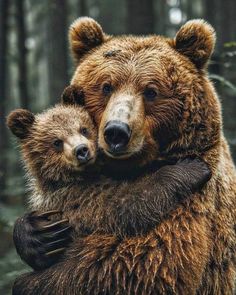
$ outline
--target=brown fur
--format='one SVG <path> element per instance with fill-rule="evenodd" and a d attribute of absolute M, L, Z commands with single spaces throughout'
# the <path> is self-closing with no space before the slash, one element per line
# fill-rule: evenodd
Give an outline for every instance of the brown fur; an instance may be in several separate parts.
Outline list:
<path fill-rule="evenodd" d="M 99 127 L 99 144 L 106 152 L 107 146 L 103 139 L 103 131 L 109 105 L 124 94 L 135 97 L 139 104 L 141 122 L 131 122 L 134 136 L 128 146 L 129 151 L 138 150 L 126 159 L 113 159 L 124 168 L 141 166 L 154 160 L 179 158 L 189 154 L 200 154 L 209 164 L 213 172 L 213 176 L 203 194 L 186 202 L 147 234 L 121 240 L 111 235 L 92 234 L 85 238 L 76 240 L 67 253 L 67 260 L 43 272 L 29 274 L 17 281 L 14 289 L 20 288 L 27 294 L 34 291 L 38 294 L 195 294 L 235 295 L 236 261 L 235 262 L 236 243 L 235 227 L 236 221 L 236 176 L 229 150 L 222 131 L 222 122 L 220 106 L 216 93 L 204 69 L 214 47 L 214 31 L 210 26 L 202 21 L 187 23 L 178 33 L 174 41 L 159 36 L 139 37 L 102 37 L 99 42 L 79 40 L 88 51 L 81 56 L 74 43 L 77 36 L 87 35 L 93 27 L 94 33 L 100 28 L 95 21 L 87 19 L 85 23 L 77 21 L 78 29 L 85 26 L 91 28 L 75 36 L 71 33 L 72 49 L 79 64 L 71 83 L 83 89 L 86 106 Z M 147 84 L 157 89 L 157 98 L 151 102 L 146 102 L 142 95 Z M 103 83 L 110 83 L 114 90 L 110 96 L 103 96 L 102 89 Z M 89 44 L 94 44 L 93 48 L 85 47 Z M 116 54 L 107 54 L 114 49 Z M 137 136 L 142 138 L 142 145 Z"/>
<path fill-rule="evenodd" d="M 150 166 L 148 172 L 141 170 L 124 181 L 124 176 L 116 179 L 110 177 L 104 173 L 107 168 L 101 160 L 89 170 L 89 165 L 82 166 L 76 157 L 74 150 L 82 141 L 88 145 L 94 164 L 97 155 L 96 146 L 97 137 L 95 129 L 87 112 L 82 108 L 69 105 L 65 106 L 58 105 L 36 116 L 25 110 L 16 110 L 9 115 L 7 121 L 9 127 L 14 134 L 21 139 L 20 144 L 22 154 L 28 174 L 32 192 L 30 199 L 30 205 L 31 209 L 40 211 L 61 210 L 64 218 L 68 218 L 74 229 L 77 236 L 85 236 L 89 233 L 112 233 L 118 236 L 127 236 L 139 234 L 146 232 L 158 224 L 163 216 L 177 206 L 179 202 L 200 188 L 209 178 L 210 174 L 207 166 L 201 161 L 188 159 L 171 166 L 166 166 L 157 171 L 156 165 Z M 63 139 L 63 147 L 59 150 L 53 144 L 56 139 Z M 87 136 L 81 136 L 81 129 L 87 127 Z"/>

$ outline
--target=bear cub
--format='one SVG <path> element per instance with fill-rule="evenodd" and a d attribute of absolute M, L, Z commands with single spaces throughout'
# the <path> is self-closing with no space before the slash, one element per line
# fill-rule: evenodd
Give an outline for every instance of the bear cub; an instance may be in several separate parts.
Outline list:
<path fill-rule="evenodd" d="M 111 233 L 121 237 L 147 233 L 154 226 L 160 222 L 161 218 L 173 209 L 182 201 L 193 193 L 201 189 L 205 183 L 209 180 L 211 173 L 206 163 L 199 159 L 184 159 L 173 165 L 168 165 L 152 172 L 140 175 L 136 178 L 125 182 L 121 180 L 113 179 L 103 173 L 101 160 L 94 163 L 98 157 L 97 144 L 97 131 L 89 115 L 85 109 L 76 105 L 66 105 L 60 104 L 40 114 L 35 115 L 29 111 L 21 109 L 13 111 L 7 118 L 7 124 L 11 131 L 19 140 L 22 154 L 25 165 L 32 194 L 29 201 L 30 207 L 33 211 L 18 219 L 14 229 L 14 239 L 17 251 L 21 258 L 35 269 L 43 269 L 51 265 L 60 258 L 67 244 L 71 242 L 75 235 L 85 236 L 94 232 Z M 26 227 L 26 231 L 22 231 L 22 225 Z"/>

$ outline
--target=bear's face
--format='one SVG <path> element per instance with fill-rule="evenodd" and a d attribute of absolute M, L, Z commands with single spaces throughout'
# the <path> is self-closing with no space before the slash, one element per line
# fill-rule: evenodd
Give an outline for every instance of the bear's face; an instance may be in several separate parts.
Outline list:
<path fill-rule="evenodd" d="M 181 28 L 174 40 L 158 36 L 138 37 L 131 36 L 117 37 L 110 37 L 104 34 L 101 28 L 93 19 L 83 18 L 71 24 L 70 36 L 72 51 L 79 64 L 72 80 L 72 85 L 78 89 L 78 94 L 84 99 L 86 107 L 99 127 L 99 145 L 109 157 L 117 159 L 137 159 L 141 165 L 165 155 L 169 151 L 178 153 L 178 149 L 182 151 L 189 149 L 197 135 L 199 142 L 199 149 L 212 145 L 212 141 L 208 143 L 209 129 L 212 133 L 210 140 L 214 141 L 218 138 L 220 122 L 220 113 L 215 98 L 213 89 L 209 83 L 204 71 L 205 66 L 213 50 L 215 41 L 214 31 L 211 26 L 202 21 L 191 21 Z M 213 113 L 215 118 L 210 118 Z"/>
<path fill-rule="evenodd" d="M 78 172 L 82 171 L 89 165 L 95 162 L 96 156 L 97 134 L 96 130 L 88 113 L 83 109 L 78 107 L 58 105 L 40 114 L 35 115 L 26 110 L 15 110 L 8 116 L 7 123 L 13 134 L 20 139 L 20 144 L 24 160 L 27 168 L 31 175 L 45 181 L 49 180 L 56 181 L 61 180 L 65 181 Z"/>

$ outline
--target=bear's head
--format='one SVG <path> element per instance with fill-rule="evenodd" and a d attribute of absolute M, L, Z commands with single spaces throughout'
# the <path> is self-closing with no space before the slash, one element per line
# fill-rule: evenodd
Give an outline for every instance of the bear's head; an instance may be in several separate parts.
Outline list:
<path fill-rule="evenodd" d="M 7 119 L 7 124 L 11 131 L 19 140 L 22 153 L 26 168 L 30 175 L 40 181 L 46 182 L 48 181 L 53 183 L 57 181 L 61 181 L 66 182 L 77 176 L 79 171 L 83 171 L 86 167 L 94 162 L 96 158 L 97 142 L 97 132 L 93 123 L 87 111 L 77 106 L 72 106 L 58 105 L 42 113 L 35 115 L 28 110 L 18 109 L 10 113 Z"/>
<path fill-rule="evenodd" d="M 79 18 L 70 27 L 69 35 L 71 48 L 77 67 L 71 82 L 72 96 L 79 100 L 83 99 L 86 107 L 99 127 L 99 145 L 109 157 L 128 163 L 134 161 L 141 166 L 156 159 L 176 158 L 190 154 L 203 154 L 219 142 L 221 125 L 220 107 L 214 89 L 207 76 L 206 67 L 215 45 L 215 33 L 213 28 L 203 20 L 192 20 L 183 25 L 173 39 L 153 35 L 144 37 L 126 36 L 115 37 L 106 35 L 99 24 L 91 18 Z"/>

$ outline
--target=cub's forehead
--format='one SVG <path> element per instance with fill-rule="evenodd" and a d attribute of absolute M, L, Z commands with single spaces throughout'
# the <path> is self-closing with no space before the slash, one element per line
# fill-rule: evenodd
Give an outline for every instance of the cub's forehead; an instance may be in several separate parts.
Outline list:
<path fill-rule="evenodd" d="M 52 108 L 36 116 L 36 120 L 38 128 L 43 128 L 46 130 L 72 130 L 75 128 L 79 129 L 78 128 L 85 125 L 85 126 L 89 127 L 93 124 L 92 123 L 88 113 L 84 110 L 82 108 L 70 106 L 58 106 L 53 108 Z"/>

